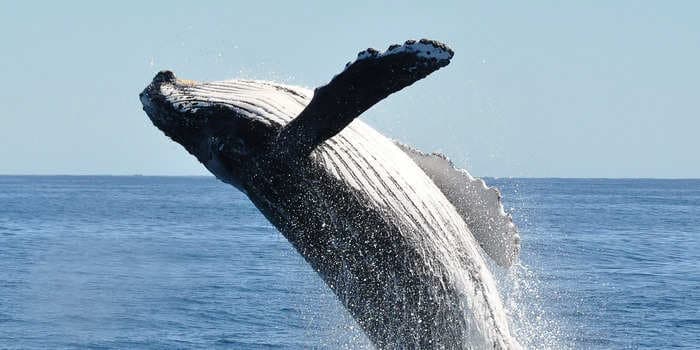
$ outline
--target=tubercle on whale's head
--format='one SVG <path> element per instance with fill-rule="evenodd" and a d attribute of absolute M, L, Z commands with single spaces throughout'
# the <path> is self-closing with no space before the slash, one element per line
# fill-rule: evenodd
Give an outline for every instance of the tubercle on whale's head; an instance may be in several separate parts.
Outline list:
<path fill-rule="evenodd" d="M 177 107 L 168 100 L 168 97 L 181 83 L 171 71 L 159 71 L 151 82 L 139 95 L 143 108 L 155 126 L 177 142 L 182 144 L 184 136 L 183 133 L 192 132 L 198 125 L 197 121 L 198 119 L 188 113 L 182 113 Z"/>
<path fill-rule="evenodd" d="M 150 83 L 139 95 L 144 110 L 154 125 L 174 141 L 180 144 L 220 179 L 242 189 L 248 162 L 256 155 L 267 149 L 276 132 L 272 127 L 241 111 L 224 104 L 207 101 L 196 94 L 192 92 L 200 83 L 190 80 L 178 79 L 172 71 L 159 71 Z"/>

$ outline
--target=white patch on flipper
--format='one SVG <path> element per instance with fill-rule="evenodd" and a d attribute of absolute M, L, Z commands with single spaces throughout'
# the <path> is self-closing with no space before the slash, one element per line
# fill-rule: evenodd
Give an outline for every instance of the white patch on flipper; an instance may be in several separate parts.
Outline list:
<path fill-rule="evenodd" d="M 399 147 L 404 150 L 435 184 L 455 207 L 465 221 L 475 238 L 487 254 L 500 265 L 507 267 L 513 264 L 520 251 L 520 237 L 510 215 L 506 214 L 502 206 L 500 192 L 495 188 L 489 188 L 482 179 L 472 177 L 466 170 L 455 168 L 451 161 L 441 154 L 429 154 L 423 153 L 406 145 L 396 142 Z"/>
<path fill-rule="evenodd" d="M 402 53 L 411 53 L 420 58 L 428 60 L 433 59 L 440 61 L 446 60 L 450 60 L 454 54 L 452 50 L 440 43 L 430 40 L 422 39 L 418 41 L 409 40 L 402 45 L 391 45 L 385 52 L 381 53 L 375 49 L 369 48 L 358 53 L 357 59 L 353 62 L 348 62 L 346 68 L 356 62 L 369 59 L 374 59 Z"/>
<path fill-rule="evenodd" d="M 387 55 L 396 54 L 404 52 L 415 53 L 418 57 L 427 58 L 434 58 L 440 60 L 448 60 L 452 58 L 452 52 L 446 48 L 440 46 L 434 42 L 426 41 L 412 42 L 410 41 L 400 46 L 395 46 L 387 50 L 383 55 Z"/>

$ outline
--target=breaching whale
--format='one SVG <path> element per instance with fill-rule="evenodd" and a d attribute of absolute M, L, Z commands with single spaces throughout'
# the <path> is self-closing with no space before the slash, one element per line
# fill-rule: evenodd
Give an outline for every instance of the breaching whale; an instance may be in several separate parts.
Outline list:
<path fill-rule="evenodd" d="M 486 254 L 503 267 L 512 264 L 519 252 L 519 237 L 510 217 L 503 210 L 498 192 L 464 170 L 456 169 L 444 155 L 424 153 L 383 136 L 356 117 L 381 100 L 449 64 L 454 52 L 442 43 L 424 39 L 391 46 L 384 52 L 364 50 L 326 85 L 312 90 L 265 81 L 235 80 L 203 83 L 176 78 L 172 71 L 160 71 L 140 95 L 143 108 L 155 126 L 197 158 L 217 178 L 241 190 L 319 274 L 378 348 L 433 349 L 477 348 L 500 349 L 520 348 L 510 331 L 503 305 L 485 258 Z"/>

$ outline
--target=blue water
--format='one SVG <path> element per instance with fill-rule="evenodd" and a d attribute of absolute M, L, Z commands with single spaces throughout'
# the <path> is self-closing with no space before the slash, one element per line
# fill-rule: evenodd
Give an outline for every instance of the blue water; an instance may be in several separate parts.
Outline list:
<path fill-rule="evenodd" d="M 37 349 L 42 348 L 239 349 L 370 348 L 363 334 L 307 264 L 238 191 L 209 177 L 22 177 L 0 176 L 0 348 Z M 532 349 L 547 348 L 607 349 L 612 348 L 697 348 L 700 340 L 700 180 L 612 180 L 492 179 L 503 191 L 506 203 L 523 233 L 522 263 L 508 272 L 495 271 L 511 318 L 511 326 L 522 344 Z"/>

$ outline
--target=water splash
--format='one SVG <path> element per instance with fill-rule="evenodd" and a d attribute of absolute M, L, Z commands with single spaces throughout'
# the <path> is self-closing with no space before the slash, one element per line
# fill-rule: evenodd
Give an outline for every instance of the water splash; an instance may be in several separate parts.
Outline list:
<path fill-rule="evenodd" d="M 544 306 L 548 301 L 546 295 L 541 292 L 541 283 L 535 271 L 521 262 L 517 262 L 509 271 L 496 274 L 499 287 L 503 295 L 503 299 L 509 319 L 511 330 L 524 349 L 569 349 L 573 347 L 564 341 L 565 337 L 563 327 L 553 315 L 549 314 Z"/>

